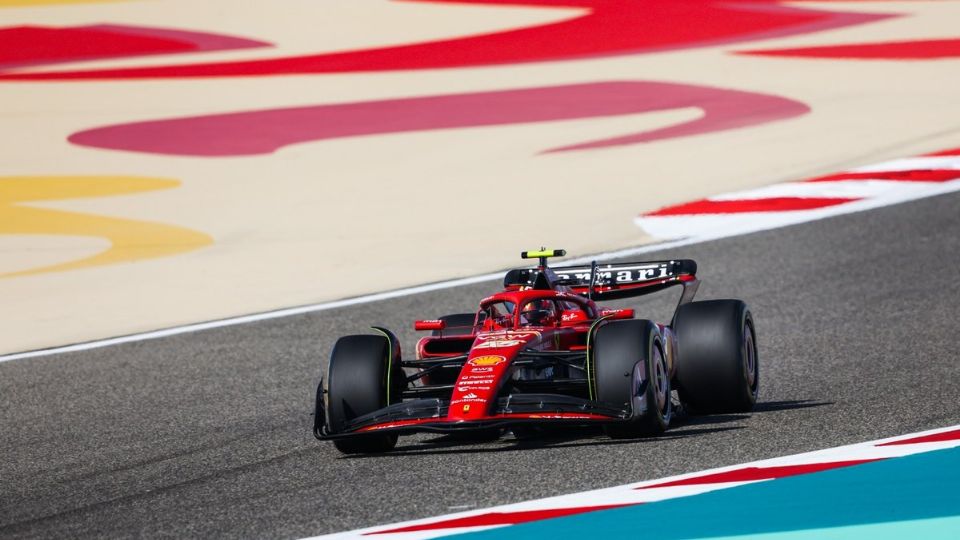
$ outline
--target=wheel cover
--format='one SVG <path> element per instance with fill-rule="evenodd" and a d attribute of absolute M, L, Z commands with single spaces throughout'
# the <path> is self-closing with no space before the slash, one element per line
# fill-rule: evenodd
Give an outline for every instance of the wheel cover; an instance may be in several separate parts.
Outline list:
<path fill-rule="evenodd" d="M 744 352 L 743 357 L 744 376 L 747 384 L 748 389 L 752 394 L 756 389 L 757 371 L 756 348 L 752 330 L 749 324 L 744 325 L 743 340 L 743 348 Z"/>
<path fill-rule="evenodd" d="M 651 382 L 654 388 L 655 398 L 658 410 L 662 413 L 666 411 L 667 401 L 669 398 L 669 382 L 666 375 L 666 368 L 664 358 L 659 348 L 655 346 L 653 356 L 653 378 Z"/>

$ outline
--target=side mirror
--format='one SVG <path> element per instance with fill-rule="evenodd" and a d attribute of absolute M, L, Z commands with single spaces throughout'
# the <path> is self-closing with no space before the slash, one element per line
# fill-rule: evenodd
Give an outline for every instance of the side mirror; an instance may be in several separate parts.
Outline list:
<path fill-rule="evenodd" d="M 446 328 L 446 323 L 442 320 L 419 320 L 414 322 L 414 329 L 417 331 L 441 331 Z"/>

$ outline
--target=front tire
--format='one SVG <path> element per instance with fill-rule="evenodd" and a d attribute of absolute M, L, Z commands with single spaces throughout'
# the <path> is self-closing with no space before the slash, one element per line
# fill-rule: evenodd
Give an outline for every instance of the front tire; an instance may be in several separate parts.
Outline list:
<path fill-rule="evenodd" d="M 597 400 L 633 411 L 629 421 L 605 426 L 605 431 L 610 437 L 619 439 L 658 435 L 662 433 L 669 427 L 672 411 L 670 379 L 660 335 L 655 324 L 647 320 L 625 320 L 608 322 L 597 330 L 592 352 Z"/>
<path fill-rule="evenodd" d="M 679 397 L 685 408 L 694 414 L 739 413 L 751 411 L 756 403 L 759 386 L 759 360 L 757 352 L 755 329 L 751 313 L 746 304 L 739 300 L 712 300 L 685 304 L 678 309 L 674 325 L 678 340 L 677 380 Z"/>
<path fill-rule="evenodd" d="M 399 358 L 392 358 L 389 341 L 385 336 L 365 335 L 353 335 L 340 338 L 335 345 L 330 359 L 327 380 L 328 387 L 327 406 L 328 425 L 332 434 L 344 431 L 353 419 L 375 411 L 400 400 L 400 389 L 397 384 L 401 373 Z M 346 454 L 388 452 L 396 446 L 397 434 L 369 434 L 334 440 L 335 448 Z"/>

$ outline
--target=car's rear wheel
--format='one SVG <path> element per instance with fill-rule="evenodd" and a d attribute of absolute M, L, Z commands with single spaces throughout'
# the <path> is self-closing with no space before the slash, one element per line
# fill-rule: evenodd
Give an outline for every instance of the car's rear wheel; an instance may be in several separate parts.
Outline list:
<path fill-rule="evenodd" d="M 328 389 L 326 410 L 328 418 L 329 431 L 334 434 L 344 431 L 352 420 L 375 411 L 400 400 L 398 382 L 399 359 L 392 358 L 389 341 L 385 336 L 365 335 L 352 335 L 340 338 L 335 345 L 330 359 L 327 378 Z M 397 441 L 397 434 L 382 434 L 356 435 L 353 437 L 333 440 L 336 448 L 344 453 L 379 453 L 393 450 Z"/>
<path fill-rule="evenodd" d="M 674 325 L 678 340 L 677 374 L 678 394 L 686 410 L 694 414 L 745 412 L 752 410 L 756 402 L 759 388 L 759 359 L 752 315 L 746 304 L 739 300 L 711 300 L 685 304 L 678 309 Z"/>
<path fill-rule="evenodd" d="M 591 360 L 597 400 L 631 411 L 630 420 L 605 426 L 606 433 L 613 438 L 633 438 L 660 434 L 668 428 L 672 414 L 670 379 L 661 341 L 655 324 L 646 320 L 609 321 L 598 329 L 593 341 Z"/>

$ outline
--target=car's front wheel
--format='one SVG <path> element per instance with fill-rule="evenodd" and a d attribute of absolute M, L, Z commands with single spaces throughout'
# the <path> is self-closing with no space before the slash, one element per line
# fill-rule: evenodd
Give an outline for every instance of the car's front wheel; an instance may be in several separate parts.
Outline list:
<path fill-rule="evenodd" d="M 399 389 L 396 384 L 398 378 L 394 370 L 400 369 L 398 359 L 391 358 L 390 343 L 386 337 L 371 335 L 352 335 L 340 338 L 335 344 L 329 363 L 327 379 L 328 388 L 326 409 L 329 431 L 334 434 L 346 429 L 351 421 L 400 400 Z M 369 434 L 334 440 L 335 447 L 343 453 L 380 453 L 392 450 L 396 446 L 397 438 L 396 434 Z"/>
<path fill-rule="evenodd" d="M 595 373 L 593 377 L 597 400 L 631 411 L 630 419 L 621 423 L 611 424 L 605 427 L 606 434 L 614 438 L 633 438 L 660 434 L 669 427 L 672 414 L 671 384 L 663 346 L 656 325 L 649 320 L 624 320 L 605 323 L 596 331 L 590 360 Z"/>

